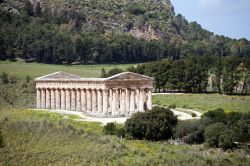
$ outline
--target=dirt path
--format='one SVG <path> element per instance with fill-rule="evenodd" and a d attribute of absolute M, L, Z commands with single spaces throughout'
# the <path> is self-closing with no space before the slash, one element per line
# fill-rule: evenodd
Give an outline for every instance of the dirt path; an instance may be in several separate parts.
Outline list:
<path fill-rule="evenodd" d="M 108 123 L 114 122 L 115 123 L 125 123 L 125 121 L 130 117 L 112 118 L 100 118 L 90 117 L 83 114 L 85 113 L 73 111 L 59 110 L 55 110 L 37 109 L 33 109 L 31 110 L 41 111 L 45 111 L 54 113 L 65 114 L 65 118 L 69 118 L 68 115 L 76 115 L 80 117 L 79 119 L 73 119 L 76 121 L 83 121 L 94 122 L 98 122 L 104 125 Z M 171 109 L 178 118 L 179 120 L 183 120 L 198 119 L 201 117 L 201 113 L 198 112 L 193 110 L 188 109 L 184 109 L 179 108 L 175 109 Z M 189 112 L 194 113 L 198 116 L 195 117 L 192 117 L 191 114 L 185 113 L 186 112 Z M 186 111 L 184 112 L 183 112 L 181 111 Z"/>

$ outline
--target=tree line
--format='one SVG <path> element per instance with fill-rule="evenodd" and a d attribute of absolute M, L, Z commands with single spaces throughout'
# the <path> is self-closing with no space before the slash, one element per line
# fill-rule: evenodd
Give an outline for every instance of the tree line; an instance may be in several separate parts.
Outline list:
<path fill-rule="evenodd" d="M 135 67 L 130 67 L 126 70 L 133 72 L 150 76 L 155 79 L 155 92 L 175 92 L 194 93 L 198 93 L 217 92 L 223 94 L 240 94 L 244 95 L 249 93 L 250 79 L 250 58 L 242 58 L 234 56 L 232 57 L 203 56 L 202 57 L 194 56 L 191 56 L 177 60 L 167 59 L 159 61 L 142 64 Z M 104 68 L 101 73 L 102 73 L 102 77 L 107 77 L 124 71 L 120 69 L 115 68 L 107 72 Z"/>
<path fill-rule="evenodd" d="M 28 62 L 33 62 L 59 64 L 70 64 L 75 63 L 87 64 L 100 63 L 129 63 L 154 61 L 166 58 L 176 59 L 180 59 L 187 56 L 207 56 L 211 55 L 216 56 L 231 56 L 250 57 L 250 43 L 246 39 L 234 40 L 221 36 L 217 36 L 201 28 L 199 24 L 195 23 L 188 23 L 183 16 L 177 15 L 174 19 L 174 27 L 180 32 L 171 38 L 168 37 L 149 41 L 132 36 L 129 32 L 116 30 L 112 31 L 106 31 L 102 25 L 90 25 L 86 22 L 87 16 L 80 11 L 74 10 L 65 11 L 63 10 L 56 14 L 52 15 L 48 8 L 42 9 L 39 3 L 34 7 L 28 0 L 18 13 L 0 7 L 0 60 L 4 60 L 8 59 L 13 60 L 20 58 Z"/>

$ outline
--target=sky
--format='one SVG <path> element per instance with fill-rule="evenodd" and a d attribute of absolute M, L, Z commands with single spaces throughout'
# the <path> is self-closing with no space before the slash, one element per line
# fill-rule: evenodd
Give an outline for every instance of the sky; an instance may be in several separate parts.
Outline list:
<path fill-rule="evenodd" d="M 244 38 L 250 40 L 250 0 L 171 0 L 172 3 L 175 9 L 176 14 L 180 13 L 189 21 L 195 21 L 199 23 L 203 28 L 213 32 L 218 35 L 223 35 L 228 37 L 237 39 Z"/>

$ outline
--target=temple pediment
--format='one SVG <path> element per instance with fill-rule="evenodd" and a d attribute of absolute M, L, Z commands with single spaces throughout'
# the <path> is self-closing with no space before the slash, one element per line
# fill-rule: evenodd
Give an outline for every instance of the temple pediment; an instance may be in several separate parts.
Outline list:
<path fill-rule="evenodd" d="M 35 79 L 35 81 L 41 81 L 45 80 L 43 81 L 50 80 L 77 80 L 82 79 L 82 77 L 75 75 L 60 71 L 57 72 L 43 76 Z"/>
<path fill-rule="evenodd" d="M 125 72 L 118 74 L 110 77 L 106 79 L 109 80 L 151 80 L 152 82 L 153 78 L 143 75 L 138 74 L 136 73 L 128 72 Z"/>

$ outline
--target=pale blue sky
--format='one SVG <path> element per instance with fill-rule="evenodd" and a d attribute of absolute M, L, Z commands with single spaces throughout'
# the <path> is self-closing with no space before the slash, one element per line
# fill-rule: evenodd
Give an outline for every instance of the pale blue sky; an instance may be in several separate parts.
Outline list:
<path fill-rule="evenodd" d="M 215 33 L 215 34 L 227 36 L 227 37 L 239 39 L 240 38 L 246 38 L 250 41 L 250 0 L 170 0 L 174 6 L 176 14 L 180 13 L 185 16 L 188 21 L 197 21 L 204 28 Z"/>

